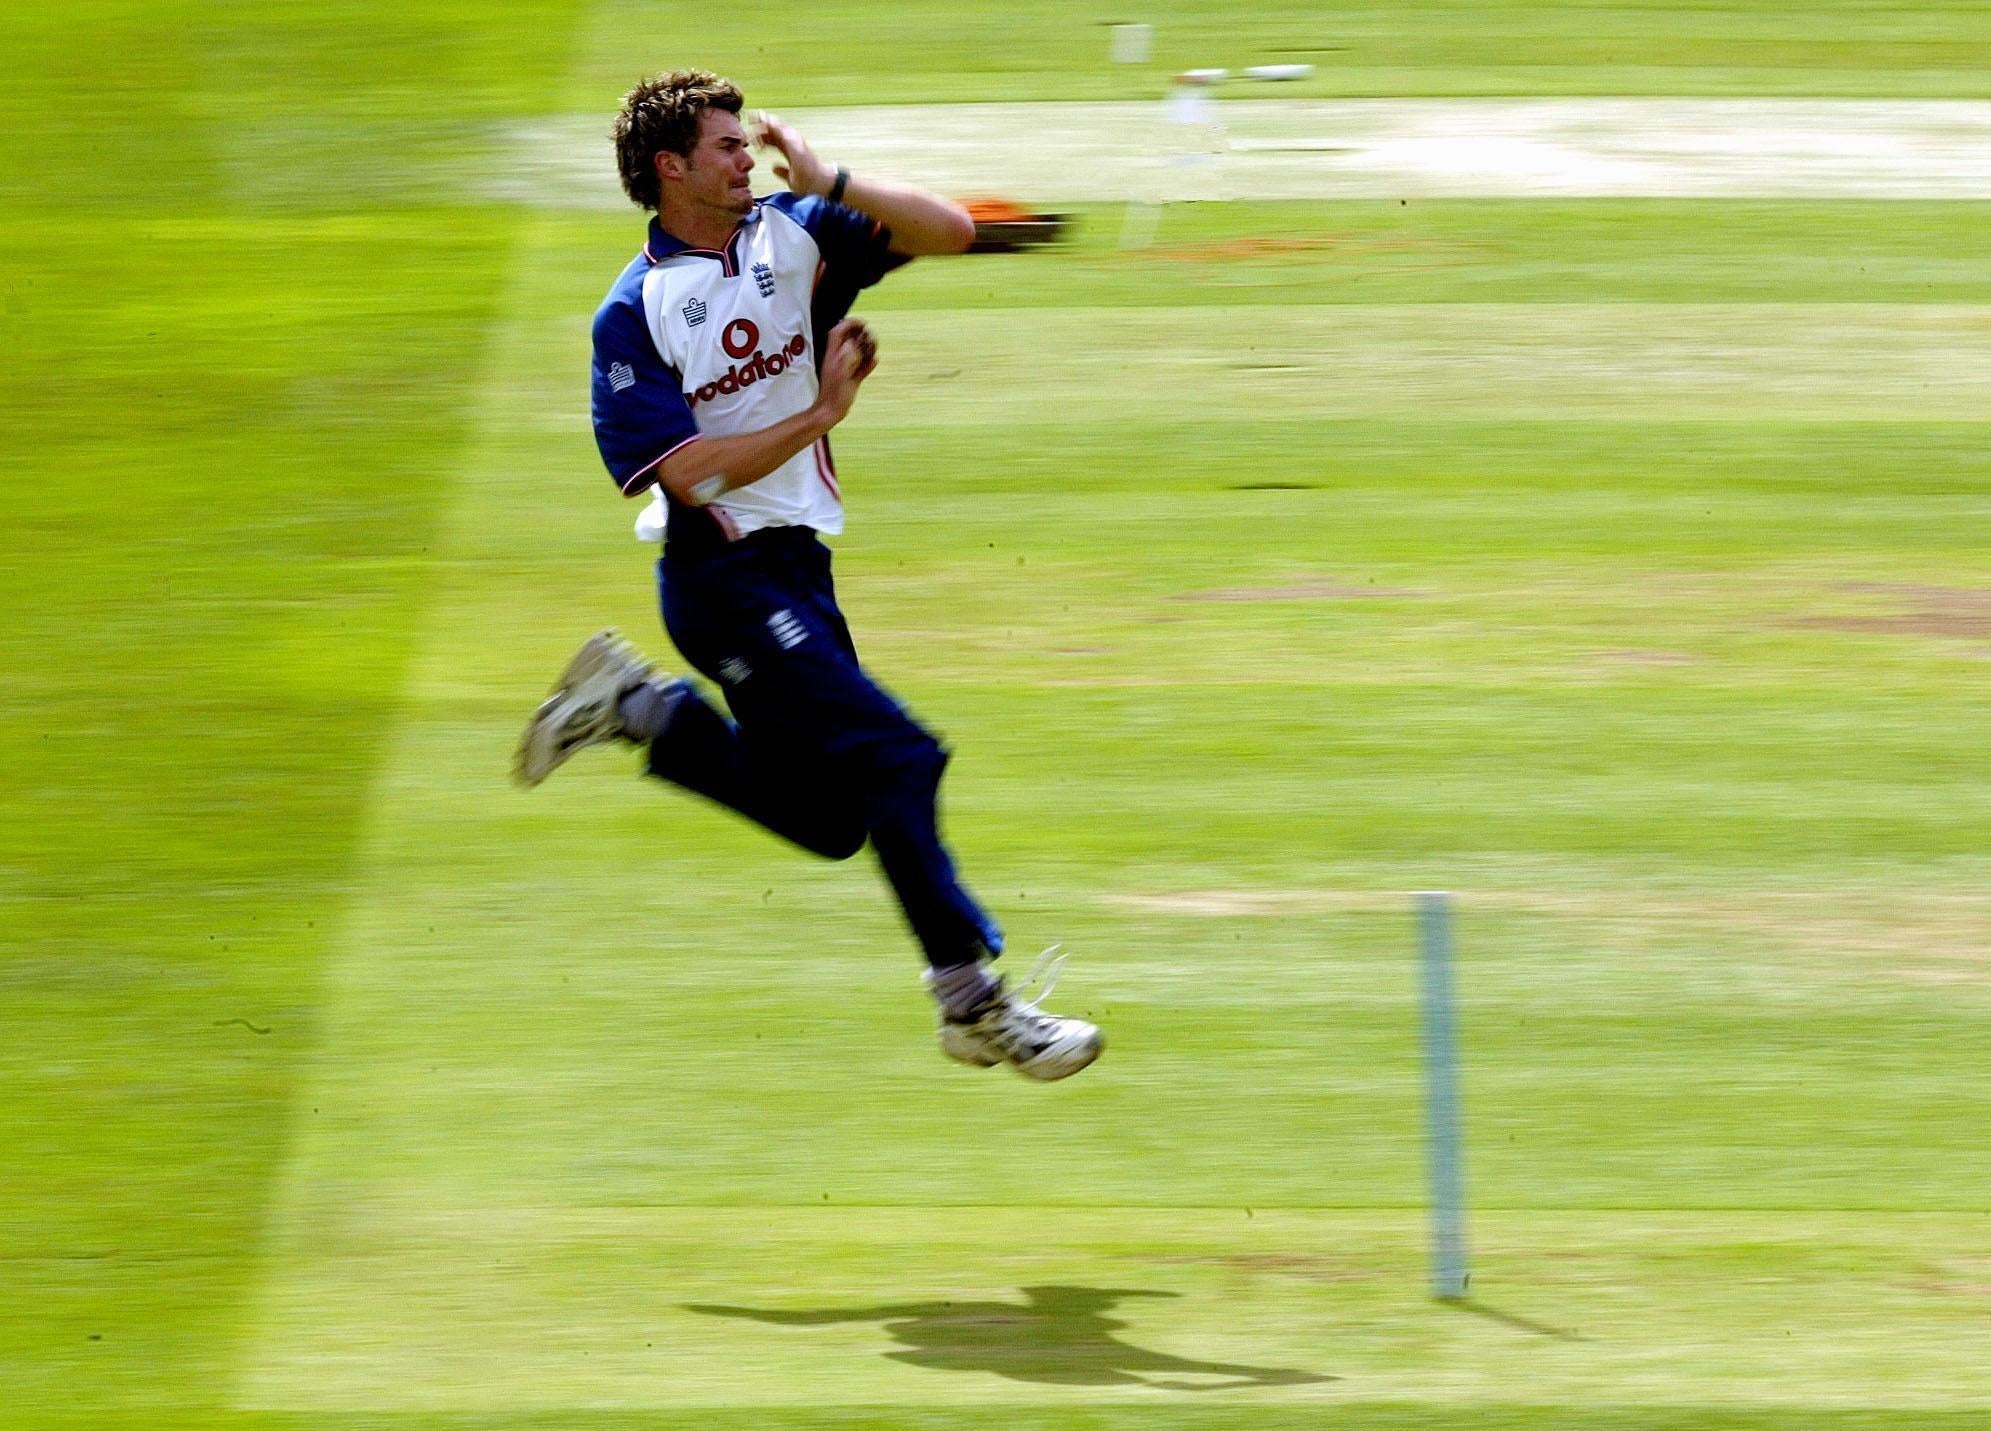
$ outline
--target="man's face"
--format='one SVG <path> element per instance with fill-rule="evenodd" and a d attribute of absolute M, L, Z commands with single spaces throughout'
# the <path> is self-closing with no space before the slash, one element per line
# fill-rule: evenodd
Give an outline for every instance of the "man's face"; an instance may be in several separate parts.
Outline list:
<path fill-rule="evenodd" d="M 682 194 L 695 208 L 722 211 L 739 217 L 752 209 L 752 192 L 748 177 L 755 166 L 744 130 L 737 115 L 717 110 L 706 110 L 701 114 L 699 137 L 688 157 L 668 156 L 677 159 L 682 177 Z"/>

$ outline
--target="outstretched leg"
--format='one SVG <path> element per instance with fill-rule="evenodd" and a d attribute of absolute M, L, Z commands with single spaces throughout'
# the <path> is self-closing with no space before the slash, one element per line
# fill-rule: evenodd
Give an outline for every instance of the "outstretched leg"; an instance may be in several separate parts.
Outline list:
<path fill-rule="evenodd" d="M 716 563 L 663 564 L 662 593 L 667 627 L 686 660 L 721 686 L 736 725 L 701 702 L 683 701 L 651 748 L 651 771 L 730 807 L 800 844 L 828 853 L 849 854 L 868 837 L 915 937 L 936 969 L 973 962 L 1001 951 L 1001 932 L 962 885 L 939 831 L 938 787 L 948 759 L 940 744 L 862 670 L 830 587 L 826 550 L 812 539 L 765 543 Z"/>
<path fill-rule="evenodd" d="M 799 846 L 825 858 L 848 859 L 862 849 L 868 834 L 861 806 L 845 783 L 830 773 L 785 769 L 772 760 L 758 759 L 737 726 L 686 686 L 670 709 L 667 722 L 649 746 L 648 772 L 729 808 Z"/>
<path fill-rule="evenodd" d="M 949 758 L 943 747 L 863 671 L 829 583 L 828 552 L 810 538 L 730 553 L 716 574 L 694 565 L 675 583 L 665 563 L 661 571 L 666 623 L 685 658 L 724 689 L 733 720 L 721 715 L 684 681 L 656 678 L 645 660 L 611 631 L 589 638 L 527 726 L 514 768 L 522 784 L 535 785 L 582 747 L 619 739 L 647 746 L 649 772 L 732 809 L 802 847 L 830 858 L 847 858 L 869 840 L 929 965 L 928 986 L 941 1007 L 941 1049 L 958 1061 L 986 1067 L 1005 1062 L 1035 1080 L 1064 1078 L 1092 1063 L 1103 1046 L 1096 1026 L 1042 1012 L 1037 999 L 1007 991 L 988 965 L 1002 950 L 1002 933 L 960 882 L 939 830 L 938 788 Z"/>
<path fill-rule="evenodd" d="M 661 573 L 666 622 L 679 648 L 693 664 L 722 685 L 738 726 L 727 731 L 708 707 L 666 733 L 660 745 L 683 740 L 683 750 L 653 756 L 652 769 L 722 800 L 776 830 L 793 828 L 798 819 L 822 819 L 824 805 L 854 811 L 929 963 L 928 984 L 941 1009 L 940 1045 L 952 1059 L 984 1067 L 1007 1064 L 1034 1080 L 1062 1079 L 1091 1064 L 1104 1044 L 1091 1023 L 1044 1013 L 1036 1000 L 1007 990 L 988 964 L 1002 950 L 1002 934 L 961 884 L 939 830 L 938 788 L 949 758 L 944 748 L 864 672 L 833 594 L 827 551 L 811 538 L 780 537 L 726 557 L 710 570 L 695 564 Z"/>

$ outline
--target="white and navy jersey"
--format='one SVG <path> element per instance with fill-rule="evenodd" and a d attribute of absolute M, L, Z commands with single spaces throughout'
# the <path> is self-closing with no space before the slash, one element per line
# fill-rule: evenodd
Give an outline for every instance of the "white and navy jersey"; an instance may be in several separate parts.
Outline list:
<path fill-rule="evenodd" d="M 608 471 L 626 496 L 651 487 L 663 459 L 702 436 L 743 434 L 765 429 L 812 406 L 818 393 L 816 363 L 829 329 L 847 314 L 858 293 L 906 259 L 889 251 L 890 232 L 857 210 L 785 193 L 758 200 L 721 250 L 690 248 L 652 220 L 645 248 L 622 273 L 596 313 L 593 328 L 592 415 L 597 443 Z M 684 524 L 706 524 L 701 535 L 736 539 L 766 526 L 806 526 L 832 535 L 842 530 L 843 508 L 826 438 L 792 457 L 767 475 L 701 509 L 668 504 L 673 534 Z"/>

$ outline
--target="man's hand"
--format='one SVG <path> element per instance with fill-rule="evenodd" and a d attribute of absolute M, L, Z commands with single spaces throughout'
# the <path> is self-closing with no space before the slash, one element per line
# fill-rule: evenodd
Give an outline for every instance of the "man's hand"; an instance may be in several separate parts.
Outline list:
<path fill-rule="evenodd" d="M 811 407 L 758 431 L 743 434 L 702 436 L 675 448 L 658 467 L 658 481 L 676 501 L 702 507 L 765 476 L 839 424 L 851 409 L 859 386 L 876 367 L 877 344 L 866 324 L 849 318 L 832 328 L 818 357 L 818 397 Z"/>
<path fill-rule="evenodd" d="M 783 180 L 792 192 L 802 196 L 827 194 L 835 181 L 835 167 L 820 159 L 797 130 L 777 116 L 763 111 L 754 115 L 751 137 L 758 146 L 775 149 L 782 156 L 772 164 L 774 174 Z"/>
<path fill-rule="evenodd" d="M 853 404 L 859 387 L 875 368 L 877 359 L 877 342 L 867 326 L 859 319 L 845 319 L 830 331 L 819 366 L 819 405 L 823 407 L 832 425 L 841 421 Z"/>
<path fill-rule="evenodd" d="M 966 252 L 975 238 L 975 222 L 960 205 L 913 186 L 863 175 L 853 176 L 846 172 L 841 204 L 863 213 L 890 231 L 890 251 L 903 257 Z M 819 158 L 796 129 L 773 114 L 759 112 L 753 117 L 752 134 L 755 143 L 779 152 L 771 168 L 798 196 L 827 196 L 837 182 L 838 168 Z"/>

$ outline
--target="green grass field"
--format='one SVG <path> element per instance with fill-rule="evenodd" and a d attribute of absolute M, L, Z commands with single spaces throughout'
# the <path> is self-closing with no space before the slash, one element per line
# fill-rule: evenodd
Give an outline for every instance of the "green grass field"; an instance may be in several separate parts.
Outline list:
<path fill-rule="evenodd" d="M 683 58 L 730 70 L 767 104 L 1147 97 L 1169 65 L 1312 57 L 1311 94 L 1986 96 L 1991 16 L 1979 6 L 1775 5 L 1160 6 L 1130 14 L 780 6 L 716 20 L 631 4 L 197 6 L 133 1 L 0 20 L 21 80 L 0 97 L 0 421 L 10 504 L 0 632 L 0 1424 L 346 1427 L 1959 1427 L 1991 1425 L 1991 1103 L 1983 1034 L 1991 1008 L 1991 580 L 1991 205 L 1981 202 L 1359 201 L 1173 207 L 1148 251 L 1121 252 L 1117 207 L 1093 207 L 1059 253 L 915 264 L 865 300 L 886 355 L 837 446 L 851 509 L 839 584 L 868 661 L 955 749 L 947 816 L 965 870 L 1024 952 L 1061 940 L 1075 956 L 1055 1004 L 1102 1020 L 1110 1052 L 1075 1082 L 1042 1088 L 940 1059 L 912 953 L 869 861 L 818 865 L 600 755 L 526 796 L 505 778 L 517 727 L 582 634 L 615 623 L 661 655 L 648 562 L 594 457 L 585 415 L 586 322 L 641 221 L 491 199 L 510 125 L 611 108 L 630 77 Z M 1427 1298 L 1412 889 L 1457 891 L 1476 1296 L 1462 1307 Z M 1114 70 L 1099 20 L 1155 19 L 1157 65 Z"/>

